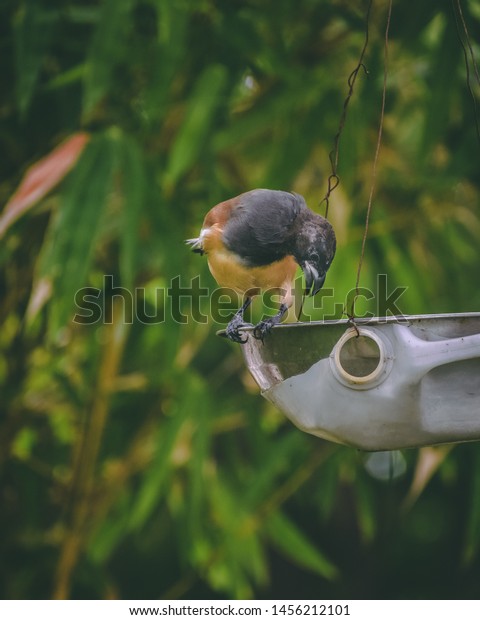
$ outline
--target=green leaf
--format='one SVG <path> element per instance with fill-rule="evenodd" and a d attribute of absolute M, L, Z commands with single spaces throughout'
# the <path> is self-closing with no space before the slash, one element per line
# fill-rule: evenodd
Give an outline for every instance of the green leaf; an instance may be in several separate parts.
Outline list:
<path fill-rule="evenodd" d="M 438 46 L 433 57 L 432 65 L 429 72 L 429 81 L 424 109 L 424 125 L 419 155 L 419 163 L 429 162 L 429 156 L 432 149 L 445 133 L 451 111 L 452 98 L 456 90 L 451 84 L 456 82 L 456 72 L 461 50 L 453 23 L 444 23 L 443 36 L 438 36 Z"/>
<path fill-rule="evenodd" d="M 308 569 L 327 579 L 332 580 L 338 577 L 338 570 L 307 538 L 282 512 L 277 512 L 270 516 L 265 525 L 265 529 L 270 539 L 277 548 L 298 565 Z"/>
<path fill-rule="evenodd" d="M 106 136 L 102 135 L 91 140 L 70 177 L 55 221 L 51 238 L 47 238 L 47 246 L 44 252 L 40 269 L 40 281 L 49 281 L 53 286 L 54 295 L 52 299 L 49 328 L 51 337 L 56 335 L 59 329 L 65 326 L 73 309 L 75 293 L 85 284 L 92 260 L 108 195 L 111 189 L 115 158 L 114 143 Z"/>
<path fill-rule="evenodd" d="M 29 107 L 44 59 L 44 52 L 51 38 L 53 21 L 53 14 L 45 12 L 36 2 L 26 2 L 17 13 L 14 25 L 16 72 L 16 97 L 21 116 L 25 114 Z"/>
<path fill-rule="evenodd" d="M 477 447 L 474 454 L 474 459 L 472 471 L 472 484 L 471 503 L 466 530 L 466 536 L 463 554 L 463 560 L 466 565 L 471 564 L 477 554 L 480 543 L 480 451 Z"/>
<path fill-rule="evenodd" d="M 209 410 L 211 410 L 211 404 L 205 391 L 200 398 L 196 410 L 195 419 L 197 423 L 197 428 L 192 441 L 192 449 L 193 453 L 189 463 L 190 476 L 189 493 L 189 507 L 188 511 L 189 527 L 192 536 L 199 535 L 202 529 L 202 508 L 205 502 L 205 496 L 207 491 L 207 487 L 205 477 L 205 466 L 211 439 L 207 416 Z"/>
<path fill-rule="evenodd" d="M 263 142 L 262 137 L 267 136 L 283 125 L 286 118 L 294 124 L 305 112 L 309 114 L 316 110 L 318 123 L 318 117 L 329 98 L 330 92 L 323 92 L 319 97 L 319 86 L 326 82 L 323 72 L 319 72 L 314 82 L 308 83 L 298 78 L 294 84 L 289 87 L 282 85 L 256 99 L 248 110 L 236 116 L 234 121 L 224 128 L 219 128 L 215 133 L 213 145 L 215 149 L 221 151 L 237 147 L 239 144 L 252 143 Z M 315 127 L 310 126 L 308 136 L 301 139 L 309 141 L 313 136 L 321 134 L 322 123 Z M 302 96 L 299 100 L 298 91 L 302 88 Z M 297 132 L 297 136 L 302 134 Z"/>
<path fill-rule="evenodd" d="M 171 454 L 182 426 L 191 413 L 196 410 L 198 399 L 198 390 L 194 380 L 179 396 L 179 401 L 173 409 L 171 417 L 161 425 L 155 439 L 156 447 L 156 455 L 149 469 L 144 476 L 142 485 L 135 501 L 135 505 L 131 513 L 129 527 L 134 530 L 140 529 L 152 513 L 163 494 L 167 478 L 172 471 Z"/>
<path fill-rule="evenodd" d="M 157 41 L 151 52 L 148 83 L 146 84 L 144 104 L 145 116 L 149 121 L 162 121 L 165 113 L 165 106 L 168 100 L 172 82 L 181 70 L 181 62 L 188 53 L 189 47 L 186 43 L 189 9 L 188 2 L 180 0 L 163 0 L 155 5 L 157 16 Z"/>
<path fill-rule="evenodd" d="M 360 473 L 356 478 L 355 484 L 353 488 L 355 494 L 358 523 L 363 541 L 367 544 L 373 540 L 376 533 L 376 523 L 377 523 L 374 497 L 371 486 L 365 478 Z"/>
<path fill-rule="evenodd" d="M 318 122 L 318 118 L 323 118 L 325 105 L 323 101 L 319 106 L 310 110 L 305 115 L 300 111 L 289 115 L 287 110 L 281 126 L 281 138 L 282 148 L 274 149 L 261 185 L 265 187 L 276 187 L 288 189 L 292 186 L 299 166 L 304 166 L 320 136 L 324 126 Z M 302 141 L 297 140 L 299 133 L 305 137 Z"/>
<path fill-rule="evenodd" d="M 121 241 L 120 266 L 123 285 L 133 292 L 138 250 L 138 233 L 140 216 L 144 205 L 146 185 L 145 169 L 141 151 L 136 142 L 128 137 L 123 137 L 120 146 L 120 175 L 123 193 Z"/>
<path fill-rule="evenodd" d="M 227 80 L 227 70 L 221 65 L 211 65 L 201 74 L 196 84 L 187 109 L 184 121 L 180 128 L 175 140 L 168 163 L 165 178 L 166 188 L 172 188 L 186 171 L 191 167 L 198 157 L 206 139 L 209 134 L 211 125 Z"/>
<path fill-rule="evenodd" d="M 23 427 L 15 437 L 12 443 L 11 450 L 12 454 L 17 458 L 21 460 L 26 460 L 30 458 L 33 450 L 38 441 L 38 435 L 36 431 L 29 427 Z"/>
<path fill-rule="evenodd" d="M 264 584 L 268 582 L 268 569 L 263 545 L 261 539 L 255 532 L 246 537 L 242 537 L 237 543 L 238 555 L 239 560 L 246 574 L 252 578 L 256 584 Z"/>
<path fill-rule="evenodd" d="M 125 534 L 126 529 L 127 513 L 123 513 L 112 519 L 106 519 L 93 537 L 87 549 L 88 555 L 92 562 L 100 565 L 106 561 L 111 555 Z"/>
<path fill-rule="evenodd" d="M 224 479 L 219 475 L 212 479 L 207 489 L 211 506 L 211 520 L 214 524 L 216 532 L 215 539 L 220 539 L 218 557 L 204 558 L 203 562 L 208 571 L 208 578 L 213 588 L 231 592 L 234 586 L 235 596 L 244 598 L 252 596 L 251 589 L 249 583 L 252 579 L 257 585 L 267 582 L 268 574 L 264 550 L 259 538 L 258 523 L 256 516 L 248 512 L 242 499 L 232 487 L 231 481 Z M 198 541 L 195 546 L 200 547 Z"/>
<path fill-rule="evenodd" d="M 319 486 L 317 492 L 319 512 L 325 520 L 332 514 L 337 496 L 337 491 L 339 484 L 340 469 L 342 465 L 341 458 L 343 451 L 340 447 L 333 455 L 333 457 L 327 460 L 319 473 Z"/>
<path fill-rule="evenodd" d="M 278 475 L 283 471 L 291 466 L 293 456 L 299 453 L 300 448 L 303 444 L 303 437 L 295 431 L 289 433 L 279 440 L 263 455 L 260 468 L 256 467 L 254 477 L 246 492 L 244 501 L 245 505 L 252 507 L 260 502 L 264 501 L 265 497 L 272 493 L 276 486 L 275 481 Z"/>
<path fill-rule="evenodd" d="M 98 23 L 93 38 L 87 61 L 84 85 L 83 108 L 84 115 L 88 115 L 99 101 L 108 91 L 111 85 L 113 71 L 116 65 L 124 56 L 127 50 L 126 39 L 131 22 L 130 15 L 134 0 L 104 0 L 101 10 Z"/>

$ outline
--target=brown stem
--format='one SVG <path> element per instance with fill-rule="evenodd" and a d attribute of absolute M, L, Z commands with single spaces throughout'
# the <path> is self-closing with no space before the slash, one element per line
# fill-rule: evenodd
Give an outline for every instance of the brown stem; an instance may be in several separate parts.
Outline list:
<path fill-rule="evenodd" d="M 70 592 L 72 575 L 85 542 L 86 528 L 91 511 L 91 503 L 95 469 L 108 414 L 110 397 L 112 386 L 117 374 L 128 330 L 127 325 L 122 322 L 121 304 L 114 304 L 112 310 L 112 323 L 106 327 L 107 332 L 103 348 L 100 370 L 91 408 L 87 415 L 84 431 L 79 438 L 74 461 L 74 472 L 71 493 L 70 516 L 60 553 L 55 578 L 52 599 L 68 599 Z"/>

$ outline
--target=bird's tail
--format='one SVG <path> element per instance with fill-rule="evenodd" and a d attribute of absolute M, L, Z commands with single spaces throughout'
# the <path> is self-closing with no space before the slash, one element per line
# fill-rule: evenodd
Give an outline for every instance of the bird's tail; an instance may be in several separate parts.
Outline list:
<path fill-rule="evenodd" d="M 204 251 L 202 242 L 200 238 L 192 238 L 194 239 L 189 239 L 185 240 L 186 244 L 191 246 L 191 250 L 196 253 L 203 255 Z"/>

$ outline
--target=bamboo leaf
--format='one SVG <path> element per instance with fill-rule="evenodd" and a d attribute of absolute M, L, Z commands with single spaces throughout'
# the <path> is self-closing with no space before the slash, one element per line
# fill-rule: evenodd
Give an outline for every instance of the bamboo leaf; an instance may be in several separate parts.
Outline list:
<path fill-rule="evenodd" d="M 472 481 L 471 502 L 466 531 L 466 536 L 463 553 L 463 560 L 466 565 L 471 564 L 477 555 L 480 544 L 480 451 L 476 449 L 474 456 L 472 471 Z"/>
<path fill-rule="evenodd" d="M 192 443 L 192 457 L 189 463 L 190 476 L 189 495 L 189 508 L 188 513 L 189 527 L 192 537 L 196 535 L 200 535 L 202 520 L 202 508 L 205 502 L 205 497 L 207 490 L 205 478 L 205 465 L 211 440 L 208 422 L 208 413 L 211 409 L 211 404 L 207 393 L 203 389 L 203 394 L 199 396 L 195 418 L 197 425 L 196 431 Z"/>
<path fill-rule="evenodd" d="M 245 504 L 252 507 L 264 499 L 270 493 L 275 486 L 275 480 L 281 471 L 290 466 L 293 455 L 298 453 L 303 441 L 303 437 L 295 432 L 291 432 L 274 444 L 271 448 L 262 458 L 262 463 L 261 467 L 256 469 L 255 476 L 248 488 L 245 495 Z"/>
<path fill-rule="evenodd" d="M 235 596 L 252 596 L 249 582 L 252 578 L 258 584 L 266 583 L 268 575 L 263 547 L 259 538 L 256 516 L 246 511 L 244 503 L 241 498 L 233 491 L 230 483 L 219 476 L 213 479 L 208 491 L 211 504 L 211 519 L 215 524 L 218 531 L 216 538 L 220 535 L 223 552 L 213 563 L 209 558 L 203 558 L 203 564 L 208 570 L 209 580 L 213 587 L 229 592 L 233 583 L 235 584 Z M 200 549 L 200 541 L 196 541 L 196 547 Z"/>
<path fill-rule="evenodd" d="M 370 486 L 362 476 L 358 475 L 353 488 L 355 494 L 358 523 L 363 541 L 367 543 L 372 541 L 376 533 L 376 523 L 377 523 L 374 497 Z"/>
<path fill-rule="evenodd" d="M 170 418 L 160 426 L 155 441 L 157 445 L 156 455 L 149 469 L 144 476 L 142 485 L 135 501 L 135 505 L 130 517 L 129 528 L 135 530 L 141 528 L 153 511 L 164 491 L 164 487 L 167 477 L 171 471 L 171 454 L 182 426 L 192 411 L 195 411 L 199 396 L 197 383 L 193 381 L 188 390 L 181 394 Z"/>
<path fill-rule="evenodd" d="M 316 109 L 317 114 L 316 118 L 321 115 L 323 108 L 331 93 L 325 92 L 319 101 L 318 85 L 327 81 L 321 72 L 312 83 L 299 82 L 295 84 L 293 88 L 280 87 L 272 92 L 268 92 L 259 97 L 251 107 L 236 118 L 234 122 L 225 127 L 219 128 L 215 133 L 213 144 L 215 150 L 222 151 L 246 143 L 250 146 L 254 143 L 260 142 L 262 137 L 273 131 L 278 124 L 282 124 L 287 119 L 296 119 L 306 110 Z M 309 127 L 314 136 L 320 134 L 322 125 L 317 128 Z M 301 86 L 302 90 L 302 100 L 298 99 L 298 90 Z M 309 133 L 308 138 L 313 135 Z"/>
<path fill-rule="evenodd" d="M 341 466 L 341 461 L 336 455 L 342 455 L 342 451 L 340 450 L 334 454 L 333 458 L 328 459 L 322 468 L 319 477 L 320 484 L 318 490 L 318 503 L 319 511 L 324 519 L 326 519 L 330 517 L 333 511 L 337 495 L 337 491 L 339 484 L 339 470 Z"/>
<path fill-rule="evenodd" d="M 111 188 L 115 159 L 114 145 L 111 139 L 103 135 L 91 140 L 71 176 L 67 185 L 57 218 L 54 225 L 52 236 L 46 238 L 48 246 L 44 252 L 40 269 L 40 282 L 50 282 L 54 293 L 50 315 L 50 337 L 55 336 L 59 328 L 65 326 L 74 305 L 74 297 L 77 290 L 85 284 L 88 272 L 92 261 L 95 244 L 99 234 L 102 217 Z"/>
<path fill-rule="evenodd" d="M 185 119 L 176 137 L 169 160 L 165 176 L 165 181 L 167 188 L 173 187 L 180 178 L 196 160 L 210 130 L 211 125 L 227 80 L 226 68 L 221 65 L 213 65 L 204 70 L 198 79 L 188 106 Z"/>
<path fill-rule="evenodd" d="M 424 108 L 424 125 L 419 154 L 419 162 L 428 161 L 431 150 L 445 132 L 450 112 L 452 97 L 456 90 L 451 85 L 456 79 L 455 75 L 460 53 L 460 47 L 457 43 L 457 35 L 452 24 L 445 23 L 443 35 L 438 37 L 439 44 L 433 59 L 430 74 L 430 82 Z"/>
<path fill-rule="evenodd" d="M 96 564 L 100 564 L 106 561 L 111 555 L 121 539 L 125 536 L 128 522 L 128 510 L 126 496 L 122 495 L 116 506 L 117 512 L 113 518 L 107 518 L 93 535 L 87 550 L 89 558 Z"/>
<path fill-rule="evenodd" d="M 307 538 L 282 512 L 277 512 L 270 516 L 265 525 L 265 529 L 269 538 L 275 546 L 289 558 L 300 566 L 308 569 L 327 579 L 332 580 L 338 576 L 338 570 Z"/>
<path fill-rule="evenodd" d="M 84 85 L 83 110 L 84 115 L 88 115 L 96 105 L 108 91 L 112 82 L 112 74 L 115 66 L 127 50 L 125 41 L 130 25 L 130 14 L 133 4 L 133 0 L 104 0 L 101 10 L 97 27 L 92 42 L 87 61 Z"/>
<path fill-rule="evenodd" d="M 153 120 L 159 120 L 163 119 L 172 81 L 180 68 L 180 62 L 188 51 L 188 46 L 185 41 L 188 34 L 187 30 L 189 13 L 187 3 L 177 0 L 165 0 L 160 3 L 156 3 L 158 32 L 158 42 L 152 51 L 150 79 L 146 88 L 144 104 L 147 118 Z"/>
<path fill-rule="evenodd" d="M 44 58 L 44 52 L 50 40 L 52 32 L 53 18 L 52 14 L 47 12 L 36 2 L 26 2 L 19 11 L 16 16 L 14 33 L 15 37 L 16 83 L 16 99 L 21 115 L 25 114 L 29 107 L 40 72 Z"/>
<path fill-rule="evenodd" d="M 438 446 L 430 446 L 421 448 L 418 453 L 418 459 L 415 468 L 412 482 L 407 495 L 404 500 L 403 507 L 404 511 L 410 510 L 414 504 L 418 499 L 439 469 L 453 448 L 453 444 Z"/>
<path fill-rule="evenodd" d="M 34 206 L 52 190 L 68 173 L 73 168 L 84 149 L 90 138 L 89 134 L 82 131 L 71 136 L 47 155 L 27 169 L 18 187 L 6 205 L 0 219 L 0 239 L 14 222 Z"/>
<path fill-rule="evenodd" d="M 120 266 L 123 285 L 133 291 L 137 256 L 139 222 L 144 203 L 146 186 L 145 170 L 141 151 L 135 141 L 126 137 L 121 141 L 120 156 L 120 175 L 123 193 L 121 241 Z"/>

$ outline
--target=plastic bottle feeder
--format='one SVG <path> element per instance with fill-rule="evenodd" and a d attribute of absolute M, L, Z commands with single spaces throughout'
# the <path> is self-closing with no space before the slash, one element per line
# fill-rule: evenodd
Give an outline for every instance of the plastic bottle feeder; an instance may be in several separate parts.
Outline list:
<path fill-rule="evenodd" d="M 250 327 L 244 330 L 249 339 L 242 349 L 248 367 L 264 396 L 286 414 L 291 421 L 304 431 L 328 440 L 366 450 L 385 450 L 480 439 L 480 313 L 426 315 L 379 318 L 356 321 L 357 330 L 347 320 L 286 324 L 275 327 L 263 343 L 252 336 Z"/>

